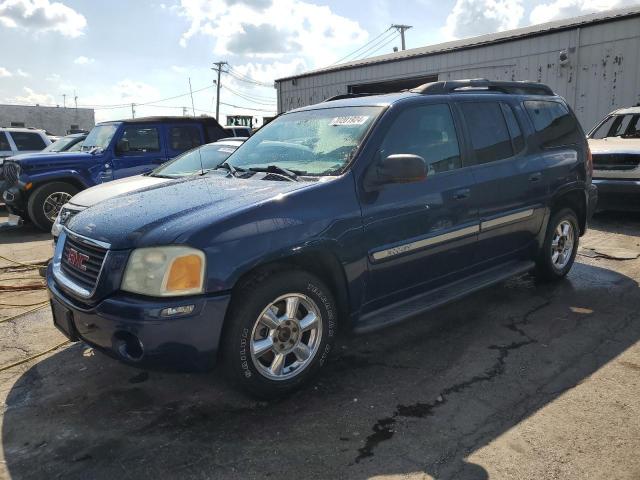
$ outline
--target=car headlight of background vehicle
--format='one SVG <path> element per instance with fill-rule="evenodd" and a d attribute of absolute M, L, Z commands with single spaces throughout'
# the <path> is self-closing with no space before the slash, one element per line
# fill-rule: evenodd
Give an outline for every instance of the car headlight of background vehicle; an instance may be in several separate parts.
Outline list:
<path fill-rule="evenodd" d="M 128 261 L 121 287 L 124 291 L 152 296 L 179 296 L 196 294 L 204 292 L 205 257 L 203 251 L 184 246 L 165 246 L 163 247 L 140 248 L 133 251 Z"/>

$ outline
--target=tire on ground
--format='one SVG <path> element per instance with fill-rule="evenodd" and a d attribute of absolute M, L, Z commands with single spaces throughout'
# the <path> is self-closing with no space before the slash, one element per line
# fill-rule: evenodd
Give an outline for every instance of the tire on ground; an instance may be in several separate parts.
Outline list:
<path fill-rule="evenodd" d="M 578 220 L 574 211 L 569 208 L 564 208 L 552 214 L 548 224 L 543 245 L 538 255 L 535 273 L 536 277 L 544 281 L 554 281 L 564 278 L 568 273 L 572 267 L 578 250 L 580 233 Z M 562 268 L 558 268 L 553 261 L 553 243 L 556 230 L 560 224 L 566 221 L 571 224 L 573 231 L 573 248 L 567 262 Z"/>
<path fill-rule="evenodd" d="M 49 220 L 45 214 L 44 209 L 45 200 L 52 194 L 57 192 L 66 193 L 72 196 L 76 194 L 79 190 L 75 186 L 65 182 L 53 182 L 46 183 L 36 188 L 29 197 L 27 204 L 27 211 L 29 218 L 34 224 L 38 228 L 44 231 L 50 231 L 54 221 Z"/>
<path fill-rule="evenodd" d="M 233 383 L 250 394 L 262 398 L 275 398 L 286 394 L 298 388 L 310 380 L 325 363 L 333 346 L 337 330 L 337 307 L 332 294 L 323 282 L 313 275 L 301 270 L 286 270 L 273 272 L 263 272 L 252 277 L 234 292 L 225 324 L 222 348 L 222 360 L 225 373 Z M 288 294 L 296 294 L 305 296 L 314 304 L 319 314 L 319 323 L 322 327 L 317 346 L 310 361 L 291 378 L 275 380 L 267 377 L 258 367 L 252 356 L 252 338 L 260 329 L 273 332 L 260 323 L 254 333 L 254 328 L 263 311 L 278 298 Z M 269 363 L 271 354 L 275 358 L 276 351 L 272 350 L 260 359 Z M 292 352 L 286 356 L 288 362 L 299 360 Z M 276 315 L 281 318 L 288 318 L 280 306 Z M 298 314 L 304 316 L 304 305 Z"/>

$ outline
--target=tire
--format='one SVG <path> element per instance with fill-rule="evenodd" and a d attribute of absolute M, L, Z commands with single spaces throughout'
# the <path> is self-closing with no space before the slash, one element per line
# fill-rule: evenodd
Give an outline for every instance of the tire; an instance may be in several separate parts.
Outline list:
<path fill-rule="evenodd" d="M 255 275 L 235 292 L 225 324 L 222 352 L 223 367 L 228 378 L 237 386 L 254 396 L 267 399 L 280 397 L 293 391 L 309 381 L 323 365 L 332 349 L 337 331 L 337 308 L 332 294 L 322 281 L 306 272 L 296 269 Z"/>
<path fill-rule="evenodd" d="M 550 219 L 548 224 L 544 242 L 537 259 L 535 273 L 537 278 L 544 281 L 555 281 L 564 278 L 568 273 L 572 267 L 578 250 L 579 242 L 579 226 L 577 217 L 573 209 L 565 208 L 553 214 Z M 568 243 L 571 242 L 570 249 Z"/>
<path fill-rule="evenodd" d="M 65 182 L 50 182 L 42 185 L 36 188 L 29 197 L 27 204 L 27 212 L 30 219 L 38 229 L 45 231 L 50 231 L 58 213 L 63 204 L 68 202 L 79 190 L 74 186 Z"/>

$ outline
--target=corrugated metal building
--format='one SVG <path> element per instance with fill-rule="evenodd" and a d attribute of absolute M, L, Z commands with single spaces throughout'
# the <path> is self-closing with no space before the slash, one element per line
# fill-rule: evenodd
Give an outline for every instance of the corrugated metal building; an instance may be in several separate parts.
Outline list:
<path fill-rule="evenodd" d="M 640 6 L 604 12 L 420 48 L 412 49 L 364 59 L 307 72 L 294 76 L 276 80 L 279 112 L 319 102 L 331 96 L 354 92 L 389 92 L 411 87 L 431 81 L 470 78 L 487 78 L 493 80 L 531 80 L 546 83 L 558 94 L 566 98 L 576 112 L 584 128 L 588 130 L 606 114 L 616 108 L 640 104 Z"/>

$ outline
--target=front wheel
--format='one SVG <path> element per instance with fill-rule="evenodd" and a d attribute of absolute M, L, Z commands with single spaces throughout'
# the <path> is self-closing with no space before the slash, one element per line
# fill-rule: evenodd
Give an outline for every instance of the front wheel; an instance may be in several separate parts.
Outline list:
<path fill-rule="evenodd" d="M 78 192 L 78 189 L 74 186 L 65 182 L 51 182 L 38 187 L 30 194 L 27 204 L 27 212 L 31 221 L 35 224 L 36 227 L 44 231 L 50 231 L 61 208 L 66 203 Z"/>
<path fill-rule="evenodd" d="M 263 398 L 274 398 L 293 391 L 311 378 L 325 362 L 332 348 L 337 325 L 336 318 L 337 311 L 331 292 L 321 281 L 311 274 L 301 271 L 285 271 L 255 277 L 249 281 L 234 294 L 225 330 L 223 350 L 223 361 L 226 372 L 233 382 L 253 395 Z"/>
<path fill-rule="evenodd" d="M 578 248 L 579 242 L 579 227 L 576 215 L 573 210 L 567 208 L 559 211 L 552 216 L 548 224 L 544 243 L 538 257 L 536 267 L 536 276 L 543 280 L 551 281 L 560 279 L 566 276 L 574 263 Z"/>

